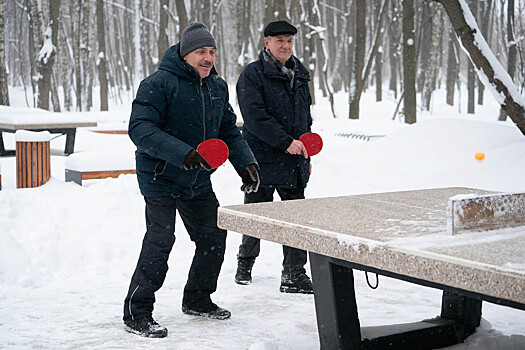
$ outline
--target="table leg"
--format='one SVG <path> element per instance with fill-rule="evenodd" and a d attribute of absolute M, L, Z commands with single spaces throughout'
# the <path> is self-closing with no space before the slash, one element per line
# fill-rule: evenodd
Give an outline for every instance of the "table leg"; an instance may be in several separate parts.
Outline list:
<path fill-rule="evenodd" d="M 317 320 L 321 349 L 356 349 L 360 347 L 361 341 L 360 325 L 359 321 L 355 296 L 354 286 L 353 269 L 331 263 L 331 258 L 310 252 L 309 253 L 313 284 Z"/>
<path fill-rule="evenodd" d="M 441 318 L 452 320 L 457 322 L 463 326 L 463 334 L 458 334 L 458 336 L 462 341 L 475 332 L 475 329 L 480 325 L 482 310 L 482 301 L 461 295 L 455 292 L 443 291 Z"/>
<path fill-rule="evenodd" d="M 72 154 L 74 151 L 75 136 L 76 132 L 76 128 L 72 129 L 68 129 L 66 132 L 66 142 L 65 149 L 64 153 L 67 155 Z"/>
<path fill-rule="evenodd" d="M 12 156 L 16 154 L 15 150 L 5 150 L 4 142 L 3 140 L 2 131 L 0 131 L 0 156 Z"/>

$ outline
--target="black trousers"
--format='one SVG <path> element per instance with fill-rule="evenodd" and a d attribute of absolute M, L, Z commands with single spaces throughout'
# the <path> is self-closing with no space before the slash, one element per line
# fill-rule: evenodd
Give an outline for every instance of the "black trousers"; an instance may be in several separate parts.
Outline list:
<path fill-rule="evenodd" d="M 155 293 L 163 284 L 168 268 L 168 258 L 175 241 L 175 220 L 177 209 L 191 239 L 195 244 L 195 252 L 184 291 L 183 305 L 195 309 L 205 307 L 211 303 L 210 295 L 216 290 L 218 277 L 224 258 L 226 239 L 226 230 L 219 229 L 217 225 L 217 209 L 219 204 L 214 193 L 210 193 L 193 199 L 177 199 L 169 197 L 145 197 L 147 230 L 143 240 L 142 247 L 136 268 L 134 272 L 124 304 L 124 319 L 152 314 L 155 300 Z"/>
<path fill-rule="evenodd" d="M 291 189 L 281 188 L 259 188 L 258 192 L 245 194 L 244 203 L 247 204 L 252 203 L 269 202 L 273 202 L 273 195 L 276 189 L 282 201 L 283 200 L 305 199 L 304 188 Z M 302 250 L 283 245 L 283 268 L 287 269 L 303 269 L 307 261 L 307 252 Z M 255 259 L 260 254 L 260 239 L 251 236 L 243 235 L 241 244 L 239 247 L 238 258 Z"/>

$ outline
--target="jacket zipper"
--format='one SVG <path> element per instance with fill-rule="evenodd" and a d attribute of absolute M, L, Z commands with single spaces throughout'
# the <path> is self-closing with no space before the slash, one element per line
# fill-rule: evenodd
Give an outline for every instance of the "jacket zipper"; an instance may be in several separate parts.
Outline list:
<path fill-rule="evenodd" d="M 204 94 L 202 90 L 202 78 L 200 78 L 200 82 L 198 91 L 201 97 L 202 101 L 202 106 L 203 112 L 202 110 L 203 129 L 203 141 L 205 141 L 206 130 L 205 117 L 205 103 Z M 192 197 L 193 199 L 194 194 L 193 187 L 196 183 L 199 174 L 202 169 L 202 168 L 203 167 L 199 168 L 196 174 L 195 178 L 191 187 Z"/>

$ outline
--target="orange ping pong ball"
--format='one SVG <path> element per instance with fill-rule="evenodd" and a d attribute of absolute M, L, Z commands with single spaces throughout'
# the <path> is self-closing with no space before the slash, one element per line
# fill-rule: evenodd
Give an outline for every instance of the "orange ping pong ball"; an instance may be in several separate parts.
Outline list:
<path fill-rule="evenodd" d="M 478 161 L 483 161 L 485 157 L 485 154 L 482 152 L 480 151 L 475 154 L 475 159 Z"/>

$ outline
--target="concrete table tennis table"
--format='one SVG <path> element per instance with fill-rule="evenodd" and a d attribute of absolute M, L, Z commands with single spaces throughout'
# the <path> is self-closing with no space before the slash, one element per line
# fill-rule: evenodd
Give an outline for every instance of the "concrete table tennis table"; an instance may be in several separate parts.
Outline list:
<path fill-rule="evenodd" d="M 449 198 L 460 195 L 487 195 L 491 192 L 465 188 L 433 189 L 358 195 L 219 207 L 218 223 L 221 228 L 309 251 L 319 336 L 322 349 L 430 349 L 449 346 L 460 342 L 473 333 L 481 318 L 481 302 L 486 301 L 525 310 L 525 227 L 479 232 L 470 231 L 453 235 L 447 232 L 448 219 L 447 210 Z M 354 288 L 353 269 L 368 271 L 414 283 L 443 290 L 441 317 L 408 324 L 379 327 L 360 327 Z"/>
<path fill-rule="evenodd" d="M 28 116 L 27 114 L 20 113 L 11 118 L 0 116 L 0 156 L 11 155 L 15 154 L 15 150 L 6 150 L 4 145 L 2 132 L 7 132 L 14 133 L 18 130 L 43 131 L 48 131 L 52 133 L 66 134 L 66 140 L 64 153 L 68 155 L 74 152 L 74 146 L 77 127 L 93 127 L 97 126 L 97 122 L 76 117 L 70 117 L 56 113 L 52 113 L 40 111 L 36 111 L 33 115 Z"/>

